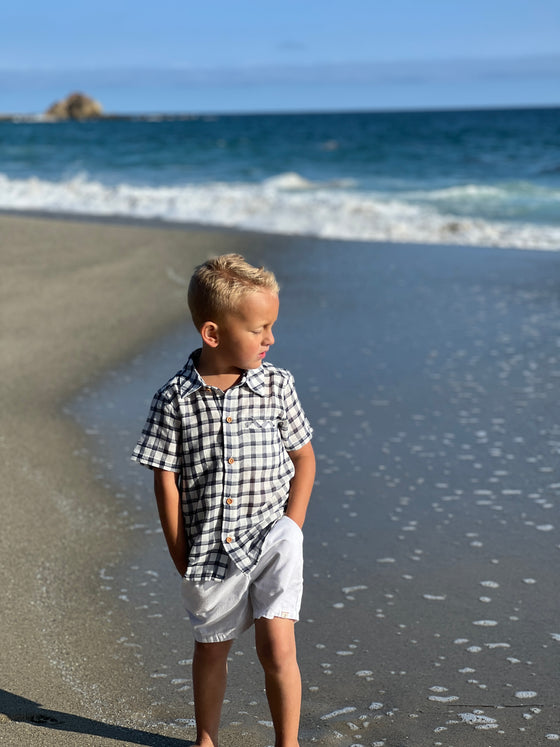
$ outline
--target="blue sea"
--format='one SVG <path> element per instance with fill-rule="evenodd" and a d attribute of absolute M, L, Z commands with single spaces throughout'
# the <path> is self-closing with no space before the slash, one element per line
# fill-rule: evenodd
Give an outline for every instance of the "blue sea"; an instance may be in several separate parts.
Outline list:
<path fill-rule="evenodd" d="M 532 249 L 560 249 L 560 108 L 547 109 L 378 113 L 349 113 L 129 118 L 84 122 L 0 121 L 0 209 L 81 214 L 216 225 L 283 233 L 347 239 L 513 247 Z"/>

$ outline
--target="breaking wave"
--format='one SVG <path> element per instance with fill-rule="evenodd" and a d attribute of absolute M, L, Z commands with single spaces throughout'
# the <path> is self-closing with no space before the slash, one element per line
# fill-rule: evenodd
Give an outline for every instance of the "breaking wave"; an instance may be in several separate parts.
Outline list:
<path fill-rule="evenodd" d="M 396 193 L 356 190 L 352 180 L 334 180 L 330 182 L 312 182 L 295 173 L 285 173 L 257 183 L 229 182 L 160 186 L 141 186 L 125 183 L 109 185 L 90 178 L 85 174 L 60 182 L 36 178 L 16 179 L 0 174 L 0 208 L 11 211 L 30 210 L 98 216 L 111 216 L 224 226 L 292 235 L 309 235 L 335 239 L 471 245 L 550 250 L 560 250 L 560 226 L 546 220 L 546 212 L 536 223 L 531 212 L 531 195 L 524 195 L 520 185 L 502 188 L 468 185 L 438 190 Z M 548 189 L 546 197 L 551 208 L 560 205 L 560 191 Z M 484 203 L 486 207 L 485 217 L 481 217 L 477 205 Z M 492 201 L 500 218 L 492 219 Z M 512 219 L 503 220 L 510 204 Z M 543 194 L 536 201 L 542 206 Z"/>

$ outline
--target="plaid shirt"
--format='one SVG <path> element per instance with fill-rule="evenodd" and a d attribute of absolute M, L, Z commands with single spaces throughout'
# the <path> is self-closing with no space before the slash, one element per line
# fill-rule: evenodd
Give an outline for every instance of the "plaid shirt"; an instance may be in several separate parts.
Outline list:
<path fill-rule="evenodd" d="M 190 357 L 185 367 L 155 394 L 142 435 L 131 458 L 146 466 L 179 473 L 181 502 L 188 547 L 188 566 L 186 577 L 194 581 L 224 579 L 230 558 L 244 573 L 256 566 L 265 538 L 271 527 L 284 513 L 294 468 L 288 452 L 299 449 L 311 439 L 312 431 L 299 402 L 291 373 L 265 362 L 258 368 L 247 370 L 238 384 L 225 392 L 206 384 L 194 368 L 200 352 L 196 350 Z"/>

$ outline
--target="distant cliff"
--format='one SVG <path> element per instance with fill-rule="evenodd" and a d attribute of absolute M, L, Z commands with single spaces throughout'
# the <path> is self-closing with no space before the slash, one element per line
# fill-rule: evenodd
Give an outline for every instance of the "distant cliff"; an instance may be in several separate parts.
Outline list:
<path fill-rule="evenodd" d="M 74 120 L 95 119 L 103 117 L 103 108 L 99 102 L 88 96 L 82 93 L 77 92 L 71 94 L 65 98 L 52 104 L 45 113 L 46 118 L 58 120 L 66 120 L 70 119 Z"/>

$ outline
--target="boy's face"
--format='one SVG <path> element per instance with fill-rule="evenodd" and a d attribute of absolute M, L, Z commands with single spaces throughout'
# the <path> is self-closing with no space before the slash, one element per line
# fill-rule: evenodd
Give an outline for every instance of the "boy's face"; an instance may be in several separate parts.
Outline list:
<path fill-rule="evenodd" d="M 272 328 L 277 319 L 279 307 L 279 300 L 277 295 L 268 291 L 258 291 L 249 293 L 242 298 L 236 313 L 219 325 L 219 342 L 218 351 L 222 361 L 238 369 L 244 370 L 258 368 L 264 359 L 270 346 L 274 344 L 274 337 L 272 333 Z"/>

